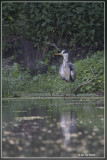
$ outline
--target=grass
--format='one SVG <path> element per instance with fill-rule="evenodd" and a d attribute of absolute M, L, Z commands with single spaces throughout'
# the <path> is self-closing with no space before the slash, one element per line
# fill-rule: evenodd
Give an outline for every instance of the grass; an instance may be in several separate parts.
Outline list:
<path fill-rule="evenodd" d="M 45 94 L 46 96 L 46 92 L 52 96 L 54 95 L 58 96 L 66 94 L 69 95 L 72 88 L 72 93 L 79 85 L 85 81 L 86 81 L 99 74 L 99 76 L 90 83 L 80 88 L 80 89 L 77 94 L 88 94 L 98 92 L 96 91 L 103 92 L 104 90 L 104 53 L 99 51 L 92 56 L 85 59 L 79 61 L 74 63 L 77 72 L 77 76 L 76 80 L 72 84 L 70 90 L 70 84 L 66 82 L 66 91 L 65 88 L 65 82 L 60 78 L 58 68 L 52 66 L 46 74 L 41 74 L 35 75 L 33 78 L 30 74 L 30 70 L 27 68 L 25 71 L 19 64 L 15 63 L 11 66 L 9 60 L 7 60 L 3 61 L 2 80 L 2 93 L 3 97 L 20 97 L 27 94 L 36 94 L 34 93 L 41 94 Z"/>

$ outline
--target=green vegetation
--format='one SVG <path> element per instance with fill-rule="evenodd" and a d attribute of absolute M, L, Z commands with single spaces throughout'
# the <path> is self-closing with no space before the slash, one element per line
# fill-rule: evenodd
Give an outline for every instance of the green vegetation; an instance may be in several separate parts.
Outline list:
<path fill-rule="evenodd" d="M 55 67 L 57 66 L 52 66 L 49 71 L 45 74 L 39 74 L 32 77 L 31 76 L 29 72 L 29 69 L 23 70 L 18 63 L 14 63 L 13 66 L 10 66 L 8 61 L 6 62 L 2 62 L 5 63 L 6 63 L 3 68 L 3 97 L 14 97 L 21 96 L 21 93 L 39 93 L 41 92 L 46 93 L 46 92 L 51 94 L 54 93 L 65 93 L 65 88 L 64 81 L 62 81 L 59 75 L 58 70 L 59 68 Z M 98 91 L 103 91 L 104 89 L 104 74 L 103 76 L 104 68 L 104 53 L 102 52 L 96 52 L 94 55 L 83 60 L 81 60 L 75 63 L 75 67 L 77 71 L 77 77 L 75 81 L 75 82 L 72 83 L 72 91 L 81 84 L 81 83 L 90 79 L 94 76 L 98 75 L 92 82 L 82 87 L 78 92 L 79 93 L 92 93 Z M 66 93 L 70 93 L 70 84 L 68 83 L 66 83 Z"/>
<path fill-rule="evenodd" d="M 98 50 L 103 50 L 104 40 L 104 3 L 91 3 L 93 2 L 87 3 L 76 3 L 72 2 L 68 3 L 61 2 L 57 3 L 48 3 L 50 2 L 42 3 L 21 3 L 17 2 L 7 3 L 3 2 L 3 8 L 2 6 L 3 12 L 3 55 L 5 55 L 7 50 L 12 47 L 18 45 L 17 39 L 21 37 L 33 41 L 34 45 L 37 49 L 41 51 L 41 55 L 49 62 L 53 60 L 53 54 L 51 50 L 54 49 L 47 44 L 49 42 L 54 43 L 60 48 L 64 48 L 69 49 L 69 52 L 74 52 L 77 57 L 82 57 L 87 51 L 92 53 Z"/>
<path fill-rule="evenodd" d="M 2 49 L 3 47 L 2 55 L 3 59 L 2 78 L 2 89 L 3 97 L 17 97 L 23 94 L 32 93 L 50 93 L 51 95 L 54 93 L 70 93 L 70 85 L 68 82 L 66 85 L 66 92 L 65 90 L 65 86 L 59 75 L 58 59 L 54 57 L 58 49 L 67 49 L 70 54 L 69 55 L 70 59 L 75 63 L 75 67 L 77 71 L 77 76 L 76 81 L 72 83 L 72 92 L 82 83 L 94 79 L 89 83 L 81 87 L 77 93 L 93 93 L 98 91 L 103 92 L 104 88 L 104 2 L 89 2 L 84 3 L 78 2 L 79 3 L 69 2 L 47 2 L 43 3 L 39 2 L 2 2 Z M 23 46 L 21 46 L 22 42 L 24 43 L 25 41 L 30 42 Z M 41 72 L 45 69 L 45 74 Z M 31 48 L 31 42 L 34 45 Z M 30 45 L 29 49 L 28 50 L 27 45 Z"/>

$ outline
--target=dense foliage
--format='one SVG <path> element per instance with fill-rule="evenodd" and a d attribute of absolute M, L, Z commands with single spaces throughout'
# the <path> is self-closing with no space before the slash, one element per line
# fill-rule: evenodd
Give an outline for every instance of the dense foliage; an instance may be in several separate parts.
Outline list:
<path fill-rule="evenodd" d="M 103 54 L 104 46 L 104 2 L 77 2 L 79 3 L 71 2 L 30 2 L 2 2 L 2 28 L 3 68 L 3 82 L 2 80 L 3 88 L 3 97 L 9 97 L 20 96 L 22 92 L 26 93 L 33 92 L 42 92 L 55 93 L 61 93 L 65 92 L 64 81 L 59 77 L 58 68 L 59 70 L 57 58 L 55 58 L 55 53 L 60 49 L 67 49 L 69 52 L 72 59 L 75 63 L 75 67 L 77 71 L 77 77 L 76 81 L 72 85 L 72 91 L 74 91 L 82 82 L 87 81 L 95 76 L 95 78 L 89 83 L 81 88 L 77 93 L 90 93 L 99 91 L 103 91 L 104 87 L 103 83 L 104 81 L 104 52 Z M 23 44 L 25 39 L 33 43 L 33 48 L 35 48 L 34 55 L 32 57 L 32 52 L 27 51 L 26 45 L 23 52 L 19 47 L 21 42 L 17 41 L 21 39 L 22 39 Z M 31 74 L 30 66 L 27 68 L 24 67 L 24 59 L 30 64 L 36 68 L 32 77 Z M 66 94 L 70 92 L 69 84 L 67 84 Z M 40 70 L 42 70 L 46 67 L 46 71 L 45 74 L 41 74 Z M 16 59 L 17 55 L 19 57 L 18 62 Z M 29 59 L 31 60 L 29 63 Z"/>
<path fill-rule="evenodd" d="M 3 71 L 3 97 L 9 97 L 20 96 L 24 93 L 34 93 L 36 92 L 41 93 L 39 92 L 46 93 L 46 92 L 49 93 L 52 95 L 52 93 L 65 93 L 65 92 L 69 94 L 70 92 L 70 85 L 68 82 L 66 86 L 66 92 L 65 89 L 64 81 L 62 81 L 59 75 L 58 70 L 60 68 L 56 68 L 56 66 L 52 66 L 47 74 L 39 74 L 33 77 L 30 76 L 29 69 L 26 69 L 26 71 L 22 71 L 24 70 L 16 63 L 12 66 L 9 65 L 9 61 L 6 61 L 2 63 L 4 64 Z M 81 88 L 78 92 L 79 93 L 91 93 L 99 91 L 103 92 L 104 88 L 104 74 L 103 76 L 104 68 L 104 61 L 103 52 L 97 52 L 91 57 L 87 57 L 86 59 L 82 60 L 79 61 L 75 63 L 75 67 L 77 71 L 77 77 L 75 82 L 73 82 L 71 86 L 72 92 L 76 89 L 75 88 L 83 82 L 89 80 L 87 79 L 91 79 L 97 75 L 98 75 L 95 79 L 86 85 L 82 87 Z"/>
<path fill-rule="evenodd" d="M 19 2 L 3 2 L 2 10 L 3 14 L 2 13 L 3 21 L 3 53 L 6 53 L 7 49 L 19 44 L 17 44 L 17 40 L 21 37 L 32 40 L 34 43 L 34 47 L 37 47 L 37 49 L 41 50 L 42 55 L 49 60 L 53 59 L 53 55 L 49 47 L 50 47 L 47 43 L 51 42 L 56 44 L 60 49 L 64 48 L 69 49 L 69 53 L 71 50 L 73 55 L 73 51 L 77 56 L 82 56 L 82 54 L 87 54 L 87 51 L 92 53 L 98 50 L 103 50 L 104 41 L 103 37 L 104 29 L 104 2 L 97 3 L 99 2 L 94 2 L 77 3 L 71 2 L 67 3 L 61 2 L 54 2 L 36 3 L 32 2 L 28 3 L 24 2 L 23 3 Z M 52 46 L 51 49 L 52 51 Z"/>

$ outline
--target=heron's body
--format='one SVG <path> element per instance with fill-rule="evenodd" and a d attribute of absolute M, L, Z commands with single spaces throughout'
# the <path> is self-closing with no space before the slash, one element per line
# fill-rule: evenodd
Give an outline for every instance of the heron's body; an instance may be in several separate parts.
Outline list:
<path fill-rule="evenodd" d="M 68 82 L 73 82 L 75 80 L 76 76 L 76 71 L 73 64 L 74 63 L 68 62 L 68 52 L 67 54 L 65 50 L 64 49 L 61 53 L 62 54 L 58 54 L 63 56 L 63 62 L 60 68 L 59 72 L 62 79 Z"/>
<path fill-rule="evenodd" d="M 63 57 L 63 62 L 60 68 L 59 73 L 62 79 L 66 81 L 66 82 L 70 82 L 71 85 L 71 81 L 72 83 L 75 79 L 76 78 L 76 74 L 77 74 L 73 64 L 74 63 L 68 62 L 68 54 L 64 49 L 61 53 L 55 54 L 58 55 L 62 55 Z"/>
<path fill-rule="evenodd" d="M 70 63 L 67 62 L 66 64 L 62 64 L 59 71 L 60 75 L 62 79 L 68 82 L 73 82 L 75 80 L 76 76 L 76 71 L 74 67 L 73 63 L 69 62 Z M 65 63 L 65 62 L 64 61 L 64 63 Z"/>

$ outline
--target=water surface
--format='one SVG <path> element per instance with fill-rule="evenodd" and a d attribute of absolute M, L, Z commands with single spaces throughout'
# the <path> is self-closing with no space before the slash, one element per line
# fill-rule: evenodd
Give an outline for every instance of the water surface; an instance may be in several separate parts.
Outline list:
<path fill-rule="evenodd" d="M 104 106 L 102 102 L 97 100 L 91 99 L 65 99 L 61 98 L 47 99 L 41 99 L 27 99 L 20 100 L 15 99 L 9 100 L 3 100 L 2 115 L 2 157 L 85 157 L 104 157 Z"/>

